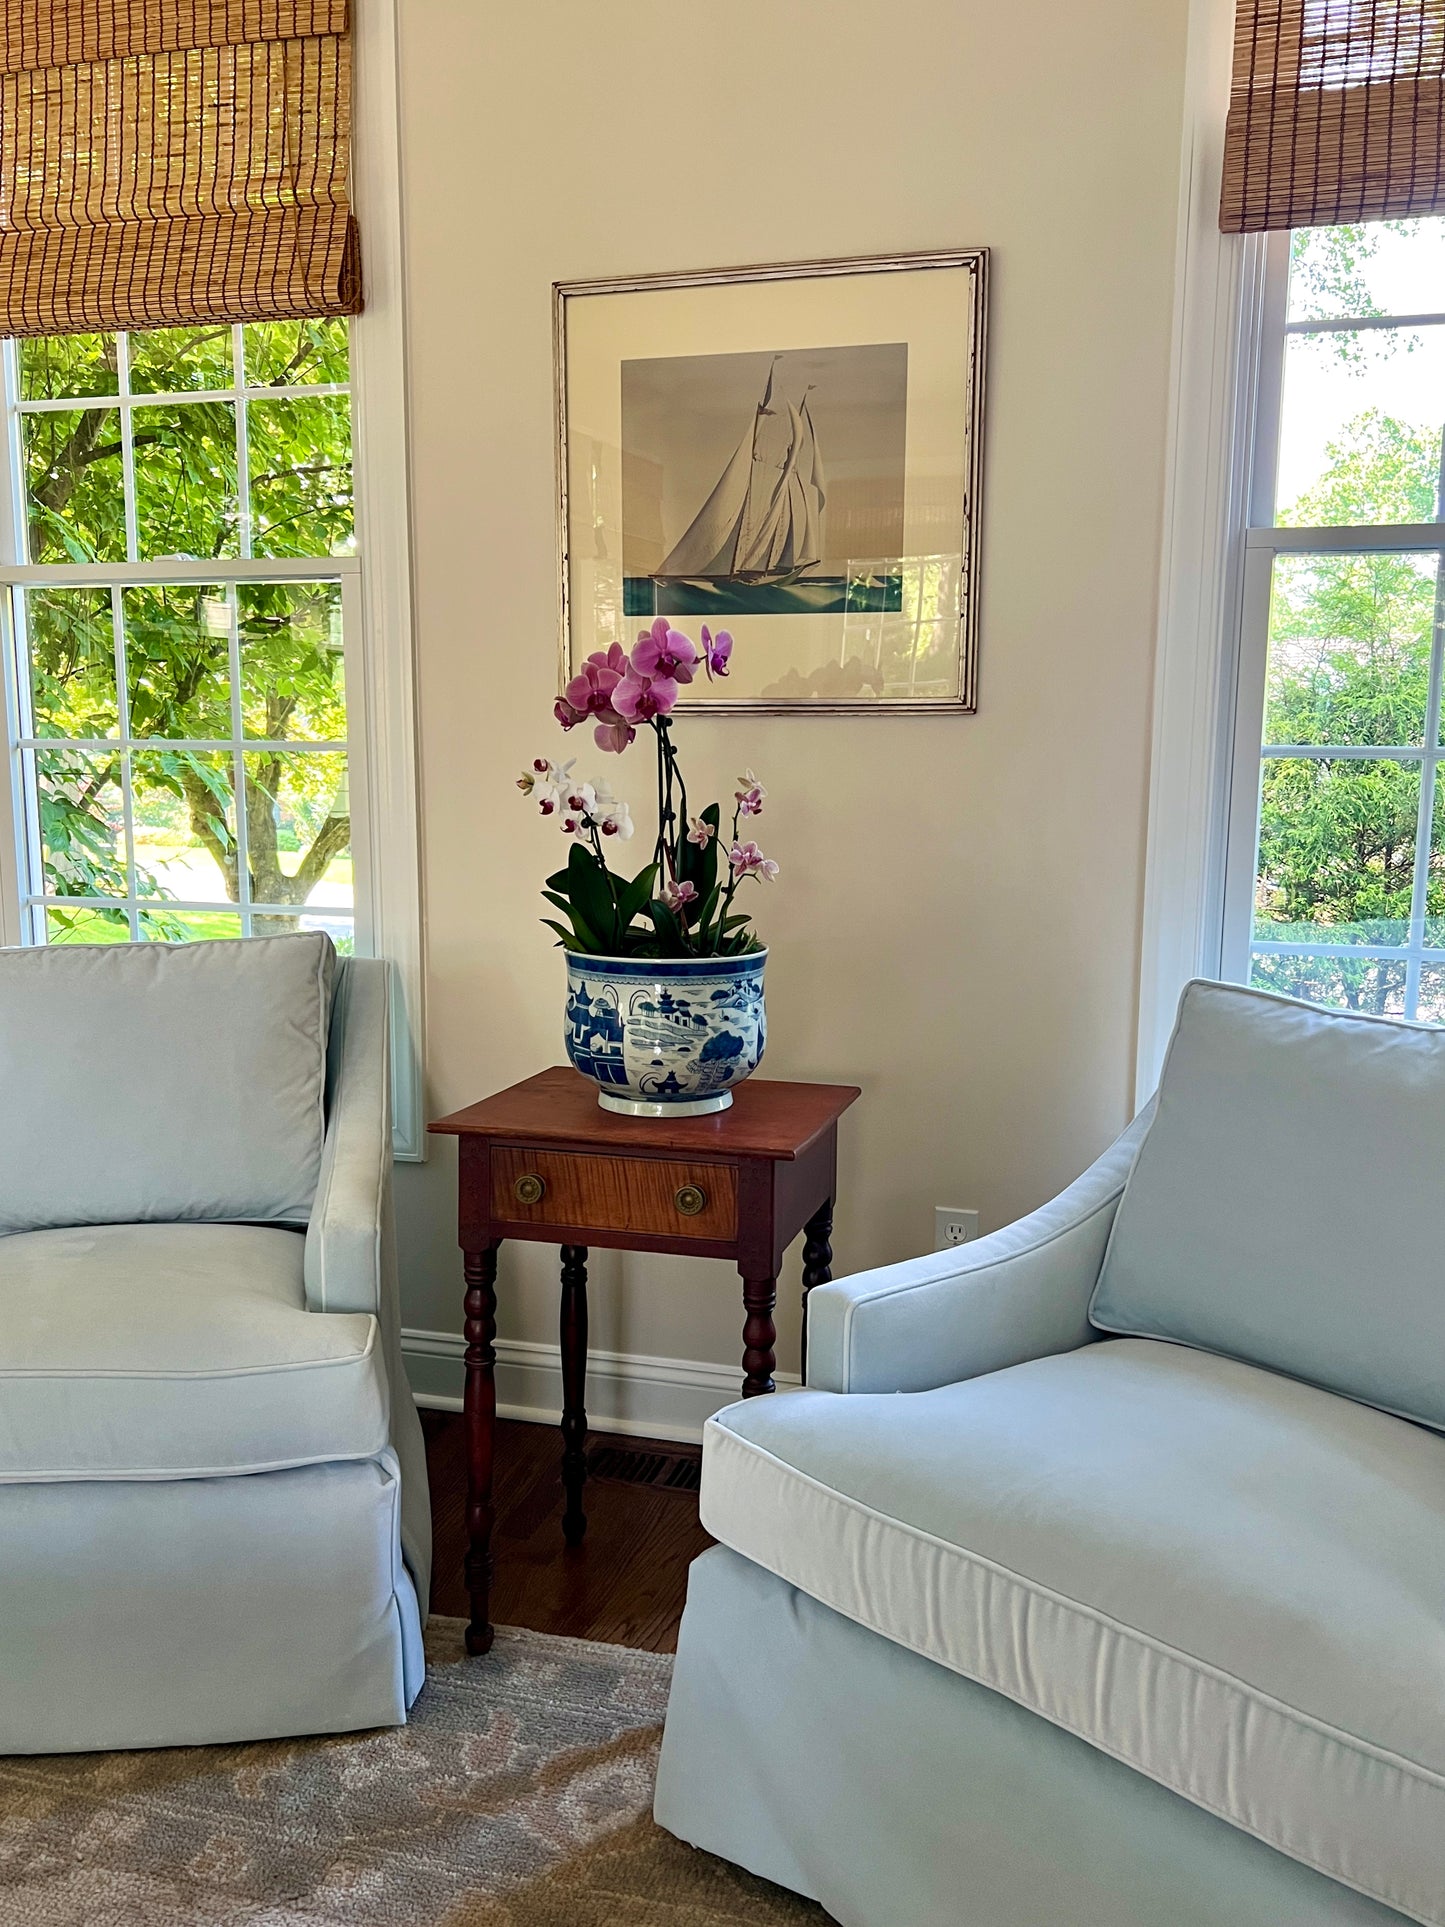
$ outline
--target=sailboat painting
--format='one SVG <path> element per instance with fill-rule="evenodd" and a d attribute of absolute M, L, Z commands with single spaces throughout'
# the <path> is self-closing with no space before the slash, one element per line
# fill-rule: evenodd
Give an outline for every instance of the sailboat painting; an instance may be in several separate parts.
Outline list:
<path fill-rule="evenodd" d="M 615 276 L 554 284 L 560 688 L 594 655 L 630 645 L 661 615 L 696 639 L 703 624 L 738 636 L 727 679 L 694 679 L 680 698 L 691 710 L 767 713 L 972 710 L 977 706 L 987 249 L 955 249 Z"/>
<path fill-rule="evenodd" d="M 663 357 L 622 361 L 622 548 L 624 612 L 627 617 L 828 614 L 901 607 L 908 358 L 906 342 L 753 353 Z"/>

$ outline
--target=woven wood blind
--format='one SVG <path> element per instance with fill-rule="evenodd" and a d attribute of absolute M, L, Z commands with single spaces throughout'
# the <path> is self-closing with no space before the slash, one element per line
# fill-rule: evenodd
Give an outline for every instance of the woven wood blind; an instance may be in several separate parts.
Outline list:
<path fill-rule="evenodd" d="M 361 308 L 359 249 L 347 194 L 350 130 L 350 59 L 347 0 L 5 0 L 0 43 L 0 336 L 351 314 Z"/>
<path fill-rule="evenodd" d="M 1225 150 L 1220 226 L 1226 233 L 1276 229 L 1430 213 L 1445 208 L 1445 0 L 1237 0 L 1232 91 Z"/>

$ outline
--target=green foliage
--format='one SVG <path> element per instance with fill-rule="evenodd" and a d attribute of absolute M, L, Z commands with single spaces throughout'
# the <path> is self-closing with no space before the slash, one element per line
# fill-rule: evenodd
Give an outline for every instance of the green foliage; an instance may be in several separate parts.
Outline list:
<path fill-rule="evenodd" d="M 1316 486 L 1280 512 L 1279 521 L 1286 526 L 1314 526 L 1371 523 L 1426 522 L 1435 518 L 1440 476 L 1441 429 L 1418 430 L 1374 409 L 1367 409 L 1348 423 L 1343 440 L 1326 445 L 1328 468 Z"/>
<path fill-rule="evenodd" d="M 547 879 L 543 898 L 569 919 L 565 931 L 552 919 L 543 919 L 568 949 L 604 956 L 643 954 L 636 949 L 634 921 L 650 903 L 658 872 L 655 861 L 627 882 L 610 871 L 593 849 L 578 841 L 571 846 L 567 866 Z"/>
<path fill-rule="evenodd" d="M 616 875 L 606 865 L 599 846 L 573 842 L 566 867 L 547 878 L 543 898 L 567 919 L 566 926 L 549 917 L 542 920 L 567 950 L 591 955 L 669 958 L 736 955 L 762 948 L 745 914 L 729 912 L 735 885 L 719 880 L 719 805 L 711 804 L 700 815 L 715 833 L 702 847 L 682 837 L 675 858 L 679 881 L 691 882 L 697 894 L 684 919 L 655 894 L 663 867 L 657 858 L 629 881 Z"/>
<path fill-rule="evenodd" d="M 1290 293 L 1292 319 L 1374 318 L 1384 313 L 1372 296 L 1367 268 L 1385 232 L 1408 233 L 1411 224 L 1400 220 L 1297 229 L 1291 235 Z M 1346 364 L 1360 364 L 1368 352 L 1359 332 L 1329 330 L 1309 336 Z M 1383 329 L 1371 345 L 1376 354 L 1388 354 L 1403 346 L 1408 353 L 1418 345 L 1419 337 Z"/>
<path fill-rule="evenodd" d="M 338 742 L 347 736 L 338 593 L 331 585 L 283 583 L 221 588 L 133 588 L 120 594 L 131 735 L 156 744 L 131 758 L 135 816 L 141 827 L 166 827 L 212 856 L 229 900 L 240 900 L 232 761 L 206 752 L 164 748 L 167 741 L 228 739 L 233 734 L 230 659 L 233 620 L 239 636 L 243 730 L 260 741 Z M 127 338 L 134 417 L 135 521 L 139 557 L 236 555 L 247 515 L 254 554 L 323 556 L 348 550 L 353 542 L 349 405 L 344 394 L 279 395 L 245 403 L 251 491 L 239 503 L 237 402 L 209 394 L 235 386 L 234 331 L 216 328 L 159 331 Z M 41 563 L 126 559 L 127 529 L 119 414 L 112 405 L 23 415 L 30 558 Z M 257 749 L 243 759 L 252 899 L 299 907 L 350 843 L 344 758 L 337 753 Z M 114 737 L 120 716 L 113 610 L 109 591 L 66 589 L 28 592 L 26 616 L 35 733 L 48 739 Z M 61 894 L 122 895 L 126 876 L 117 806 L 121 756 L 77 750 L 40 768 L 47 887 Z M 246 380 L 281 389 L 348 381 L 346 324 L 324 320 L 244 329 Z M 21 348 L 21 391 L 26 399 L 102 399 L 119 391 L 120 346 L 114 336 L 76 336 L 25 342 Z M 75 910 L 64 928 L 109 930 L 120 912 Z M 170 894 L 162 879 L 137 871 L 142 894 Z M 170 913 L 146 912 L 149 934 L 162 934 L 155 920 Z"/>

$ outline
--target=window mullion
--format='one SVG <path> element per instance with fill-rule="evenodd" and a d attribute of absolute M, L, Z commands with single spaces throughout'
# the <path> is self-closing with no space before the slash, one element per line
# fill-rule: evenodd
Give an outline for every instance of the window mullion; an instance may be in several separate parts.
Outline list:
<path fill-rule="evenodd" d="M 1254 397 L 1253 452 L 1249 491 L 1249 521 L 1255 525 L 1275 523 L 1278 458 L 1282 418 L 1285 365 L 1285 323 L 1288 305 L 1290 244 L 1289 234 L 1269 235 L 1259 337 L 1261 352 Z"/>
<path fill-rule="evenodd" d="M 1248 982 L 1254 923 L 1261 785 L 1264 759 L 1260 743 L 1266 698 L 1269 626 L 1273 584 L 1272 556 L 1257 548 L 1245 554 L 1233 707 L 1235 734 L 1231 760 L 1226 825 L 1225 884 L 1222 917 L 1222 953 L 1227 971 Z"/>
<path fill-rule="evenodd" d="M 246 792 L 239 622 L 239 594 L 233 583 L 228 589 L 230 613 L 229 659 L 233 781 L 237 868 L 237 898 L 243 938 L 253 935 Z"/>
<path fill-rule="evenodd" d="M 3 404 L 3 432 L 0 436 L 0 564 L 22 564 L 29 560 L 25 510 L 25 467 L 19 406 L 19 344 L 10 339 L 0 344 L 0 400 Z"/>
<path fill-rule="evenodd" d="M 235 396 L 235 425 L 237 472 L 237 506 L 240 555 L 245 559 L 252 559 L 254 539 L 251 507 L 249 427 L 249 414 L 246 393 L 244 328 L 238 324 L 232 329 L 232 343 Z"/>
<path fill-rule="evenodd" d="M 110 589 L 120 747 L 117 751 L 120 763 L 126 860 L 127 916 L 131 941 L 139 940 L 138 878 L 136 861 L 134 803 L 131 762 L 129 700 L 123 597 L 124 591 L 117 585 Z"/>
<path fill-rule="evenodd" d="M 130 378 L 129 336 L 122 331 L 116 336 L 119 401 L 118 414 L 122 453 L 123 496 L 127 551 L 127 559 L 132 562 L 140 560 L 137 499 Z"/>
<path fill-rule="evenodd" d="M 13 748 L 18 732 L 30 726 L 28 655 L 22 593 L 14 588 L 0 588 L 0 724 L 4 724 L 3 761 L 0 765 L 0 944 L 34 941 L 36 919 L 28 901 L 32 893 L 34 843 L 29 830 L 35 814 L 30 802 L 34 763 Z M 19 394 L 19 354 L 16 342 L 0 341 L 0 560 L 11 565 L 28 559 L 24 506 L 25 474 L 17 405 Z"/>
<path fill-rule="evenodd" d="M 1445 552 L 1436 558 L 1436 581 L 1432 628 L 1432 643 L 1425 729 L 1426 753 L 1421 772 L 1421 789 L 1412 891 L 1406 1016 L 1413 1018 L 1417 1015 L 1421 969 L 1421 951 L 1425 943 L 1435 810 L 1435 793 L 1438 776 L 1441 733 L 1442 675 L 1445 671 Z M 1437 515 L 1445 511 L 1445 442 L 1442 442 L 1440 480 L 1437 498 Z"/>

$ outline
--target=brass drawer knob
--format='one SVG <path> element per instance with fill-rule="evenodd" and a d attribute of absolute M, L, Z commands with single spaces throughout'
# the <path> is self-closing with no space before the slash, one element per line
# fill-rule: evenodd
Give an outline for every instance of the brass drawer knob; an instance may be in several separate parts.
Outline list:
<path fill-rule="evenodd" d="M 538 1174 L 525 1174 L 516 1181 L 514 1188 L 516 1199 L 524 1205 L 534 1205 L 542 1201 L 546 1191 L 546 1181 Z"/>
<path fill-rule="evenodd" d="M 705 1191 L 697 1185 L 690 1184 L 680 1187 L 675 1195 L 675 1204 L 678 1211 L 685 1216 L 699 1215 L 706 1208 L 707 1198 Z"/>

